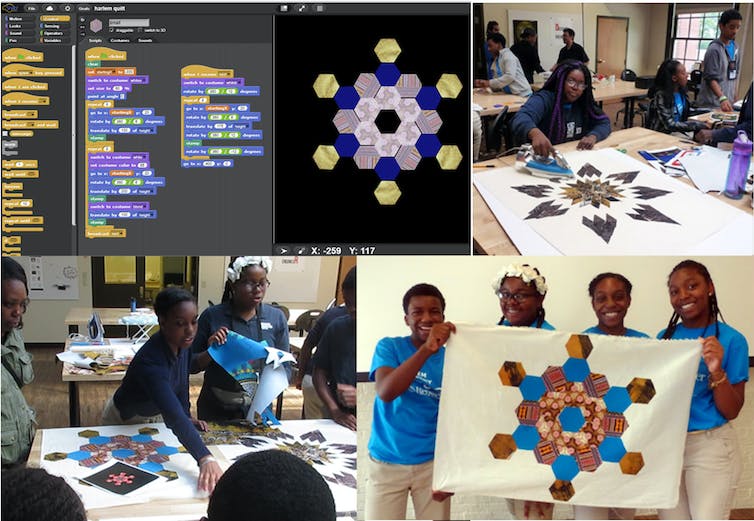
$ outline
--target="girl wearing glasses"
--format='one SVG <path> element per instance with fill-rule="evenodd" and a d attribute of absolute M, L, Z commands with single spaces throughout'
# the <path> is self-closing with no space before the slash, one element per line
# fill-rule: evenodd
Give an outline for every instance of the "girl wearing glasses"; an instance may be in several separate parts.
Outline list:
<path fill-rule="evenodd" d="M 657 334 L 660 339 L 699 339 L 702 346 L 701 358 L 692 397 L 678 505 L 673 509 L 658 511 L 659 519 L 728 519 L 742 468 L 735 432 L 729 421 L 737 417 L 744 403 L 745 384 L 748 379 L 748 347 L 746 339 L 740 332 L 723 322 L 717 301 L 716 290 L 709 272 L 705 266 L 693 260 L 685 260 L 674 267 L 668 279 L 670 303 L 674 311 L 667 328 Z"/>
<path fill-rule="evenodd" d="M 195 355 L 192 364 L 192 372 L 205 371 L 203 385 L 197 401 L 198 417 L 203 420 L 219 421 L 244 418 L 252 400 L 242 389 L 239 383 L 211 358 L 206 349 L 214 343 L 224 344 L 229 330 L 251 339 L 285 351 L 290 351 L 287 320 L 281 309 L 262 303 L 269 283 L 267 276 L 272 265 L 270 257 L 241 256 L 232 260 L 226 272 L 227 279 L 221 304 L 209 307 L 200 315 L 197 334 L 191 349 Z M 257 360 L 253 365 L 258 378 L 264 366 L 264 360 Z"/>
<path fill-rule="evenodd" d="M 34 378 L 31 355 L 26 351 L 23 336 L 21 330 L 23 326 L 22 317 L 28 305 L 28 286 L 25 272 L 19 263 L 9 257 L 2 257 L 2 378 L 0 379 L 2 398 L 0 411 L 2 416 L 2 467 L 6 468 L 24 464 L 28 456 L 35 432 L 35 413 L 28 405 L 21 391 L 21 387 L 31 382 Z"/>
<path fill-rule="evenodd" d="M 553 326 L 546 321 L 543 303 L 547 290 L 545 279 L 540 273 L 538 269 L 527 264 L 511 264 L 501 270 L 492 281 L 492 286 L 496 295 L 500 300 L 500 307 L 503 315 L 498 324 L 504 326 L 530 327 L 548 330 L 554 330 Z M 508 507 L 515 519 L 552 519 L 554 504 L 527 500 L 507 499 Z"/>
<path fill-rule="evenodd" d="M 511 130 L 518 143 L 530 142 L 536 154 L 548 157 L 554 150 L 553 146 L 564 142 L 578 140 L 577 149 L 592 149 L 595 143 L 604 139 L 610 134 L 611 128 L 609 118 L 596 106 L 592 92 L 591 74 L 583 62 L 567 61 L 559 65 L 541 89 L 533 94 L 515 115 L 511 124 Z"/>

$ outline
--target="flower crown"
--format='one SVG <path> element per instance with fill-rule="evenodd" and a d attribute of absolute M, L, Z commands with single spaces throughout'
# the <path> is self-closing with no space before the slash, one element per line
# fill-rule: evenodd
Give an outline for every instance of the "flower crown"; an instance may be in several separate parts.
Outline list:
<path fill-rule="evenodd" d="M 227 268 L 226 273 L 227 279 L 232 283 L 238 281 L 244 268 L 251 266 L 258 265 L 268 273 L 272 267 L 272 261 L 269 257 L 251 256 L 239 256 L 234 261 L 231 267 Z"/>
<path fill-rule="evenodd" d="M 540 274 L 537 269 L 526 264 L 511 264 L 500 271 L 492 281 L 492 287 L 495 292 L 499 291 L 502 284 L 505 278 L 510 277 L 520 278 L 524 283 L 528 284 L 534 281 L 537 292 L 544 296 L 548 288 L 545 281 L 545 277 Z"/>

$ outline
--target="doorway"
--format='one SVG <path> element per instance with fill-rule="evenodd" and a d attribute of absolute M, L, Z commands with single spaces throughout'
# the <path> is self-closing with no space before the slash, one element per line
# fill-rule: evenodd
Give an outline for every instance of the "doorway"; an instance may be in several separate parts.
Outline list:
<path fill-rule="evenodd" d="M 629 18 L 624 17 L 597 16 L 597 30 L 596 37 L 597 41 L 596 72 L 608 77 L 613 74 L 619 80 L 622 71 L 626 69 L 627 55 L 628 29 Z"/>

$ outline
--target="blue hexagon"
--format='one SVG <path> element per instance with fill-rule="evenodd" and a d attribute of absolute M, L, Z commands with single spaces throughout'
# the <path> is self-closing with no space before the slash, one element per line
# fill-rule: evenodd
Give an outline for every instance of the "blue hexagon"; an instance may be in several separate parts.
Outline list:
<path fill-rule="evenodd" d="M 625 387 L 611 387 L 604 396 L 603 399 L 609 412 L 622 413 L 632 404 L 629 393 Z"/>
<path fill-rule="evenodd" d="M 551 466 L 556 479 L 566 481 L 570 481 L 579 473 L 579 468 L 576 460 L 573 456 L 567 455 L 559 455 L 553 462 Z"/>
<path fill-rule="evenodd" d="M 353 86 L 341 86 L 336 93 L 334 97 L 336 103 L 340 109 L 354 109 L 361 98 L 356 90 Z"/>
<path fill-rule="evenodd" d="M 439 104 L 441 96 L 436 87 L 432 86 L 426 86 L 421 88 L 416 96 L 416 101 L 423 110 L 435 110 Z"/>
<path fill-rule="evenodd" d="M 584 424 L 585 420 L 581 408 L 568 406 L 563 408 L 558 418 L 564 431 L 573 432 L 578 432 Z"/>
<path fill-rule="evenodd" d="M 131 437 L 131 440 L 135 442 L 144 442 L 144 443 L 152 441 L 152 437 L 148 435 L 140 434 L 139 435 L 135 435 Z"/>
<path fill-rule="evenodd" d="M 378 161 L 374 168 L 376 172 L 381 180 L 390 181 L 395 179 L 400 171 L 400 167 L 397 161 L 394 157 L 381 157 Z"/>
<path fill-rule="evenodd" d="M 400 77 L 401 73 L 394 63 L 381 63 L 375 71 L 375 75 L 382 86 L 394 86 Z"/>
<path fill-rule="evenodd" d="M 74 452 L 68 453 L 67 457 L 76 461 L 80 461 L 89 458 L 91 455 L 91 453 L 87 451 L 76 451 Z"/>
<path fill-rule="evenodd" d="M 147 471 L 156 473 L 161 471 L 165 469 L 164 468 L 161 464 L 152 462 L 145 462 L 137 466 L 140 468 Z"/>
<path fill-rule="evenodd" d="M 442 145 L 438 137 L 434 134 L 422 134 L 416 142 L 415 146 L 419 153 L 423 157 L 435 157 L 439 151 Z"/>
<path fill-rule="evenodd" d="M 110 437 L 102 436 L 96 436 L 89 439 L 89 442 L 94 444 L 97 445 L 102 445 L 110 442 Z"/>
<path fill-rule="evenodd" d="M 117 449 L 112 451 L 112 456 L 119 459 L 125 459 L 135 455 L 136 454 L 134 450 L 130 449 Z"/>
<path fill-rule="evenodd" d="M 541 377 L 526 375 L 520 385 L 519 388 L 524 399 L 530 401 L 538 401 L 541 396 L 546 392 L 546 388 Z"/>
<path fill-rule="evenodd" d="M 609 462 L 619 462 L 626 453 L 626 450 L 621 439 L 617 437 L 606 437 L 599 446 L 599 452 L 602 459 Z"/>
<path fill-rule="evenodd" d="M 353 157 L 353 156 L 360 145 L 354 134 L 341 134 L 336 138 L 334 145 L 340 157 Z"/>
<path fill-rule="evenodd" d="M 155 452 L 159 454 L 168 456 L 171 455 L 176 454 L 180 451 L 175 447 L 169 446 L 163 446 L 158 448 L 157 448 Z"/>
<path fill-rule="evenodd" d="M 567 379 L 570 382 L 583 382 L 591 372 L 587 360 L 580 358 L 569 358 L 562 366 Z"/>
<path fill-rule="evenodd" d="M 519 425 L 513 433 L 512 435 L 518 448 L 526 450 L 533 450 L 540 441 L 540 436 L 535 426 Z"/>

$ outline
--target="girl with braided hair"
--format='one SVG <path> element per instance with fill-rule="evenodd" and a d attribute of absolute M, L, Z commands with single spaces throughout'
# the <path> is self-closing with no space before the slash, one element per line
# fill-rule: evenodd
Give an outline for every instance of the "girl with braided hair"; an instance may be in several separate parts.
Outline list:
<path fill-rule="evenodd" d="M 595 143 L 605 139 L 611 131 L 610 120 L 596 105 L 593 97 L 591 75 L 584 63 L 573 61 L 566 61 L 559 65 L 541 89 L 530 97 L 516 114 L 511 125 L 512 132 L 518 143 L 530 142 L 536 154 L 546 156 L 554 151 L 553 145 L 569 141 L 579 140 L 577 149 L 592 149 Z"/>
<path fill-rule="evenodd" d="M 666 133 L 696 131 L 710 128 L 712 124 L 694 120 L 689 120 L 690 104 L 686 93 L 687 73 L 684 64 L 674 59 L 668 59 L 661 64 L 656 75 L 653 86 L 650 90 L 649 95 L 652 99 L 649 110 L 649 129 Z"/>
<path fill-rule="evenodd" d="M 660 339 L 701 339 L 702 354 L 692 398 L 678 506 L 672 509 L 659 511 L 659 519 L 728 519 L 741 469 L 741 463 L 735 433 L 729 421 L 737 417 L 744 403 L 744 389 L 748 376 L 748 345 L 744 336 L 724 322 L 717 301 L 715 288 L 710 273 L 704 265 L 692 260 L 684 260 L 672 269 L 668 282 L 670 301 L 674 311 L 667 328 L 657 334 Z"/>

